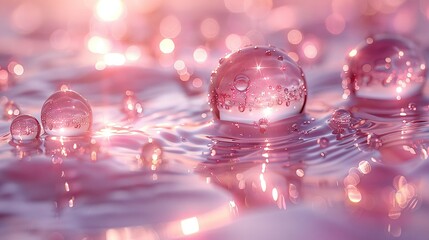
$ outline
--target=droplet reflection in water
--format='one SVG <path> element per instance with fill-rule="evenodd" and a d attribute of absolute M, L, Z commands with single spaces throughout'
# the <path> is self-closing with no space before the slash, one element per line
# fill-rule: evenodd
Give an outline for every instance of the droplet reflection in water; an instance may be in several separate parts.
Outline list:
<path fill-rule="evenodd" d="M 395 36 L 379 35 L 368 38 L 369 39 L 350 52 L 346 65 L 343 66 L 343 86 L 345 90 L 344 95 L 345 97 L 351 94 L 359 98 L 389 100 L 399 100 L 415 96 L 421 93 L 425 81 L 426 69 L 426 65 L 422 53 L 414 43 L 407 39 L 400 38 Z"/>
<path fill-rule="evenodd" d="M 143 145 L 140 156 L 141 164 L 143 167 L 147 167 L 151 169 L 151 170 L 155 170 L 162 164 L 163 160 L 163 149 L 161 144 L 157 141 L 152 140 L 152 141 L 147 143 Z"/>
<path fill-rule="evenodd" d="M 280 49 L 270 46 L 256 46 L 254 47 L 246 47 L 228 55 L 219 61 L 219 65 L 212 75 L 209 96 L 209 101 L 211 105 L 211 109 L 216 119 L 249 124 L 258 123 L 260 119 L 265 119 L 269 122 L 274 122 L 297 115 L 303 110 L 306 100 L 307 94 L 306 81 L 303 73 L 300 67 L 285 53 Z"/>
<path fill-rule="evenodd" d="M 61 136 L 76 136 L 83 135 L 90 130 L 92 123 L 92 111 L 90 106 L 86 99 L 85 99 L 79 94 L 70 90 L 59 91 L 51 95 L 44 103 L 41 110 L 41 117 L 42 125 L 46 133 L 50 135 Z"/>
<path fill-rule="evenodd" d="M 10 132 L 13 140 L 20 142 L 21 141 L 28 141 L 33 140 L 39 137 L 40 136 L 41 128 L 39 123 L 37 119 L 31 116 L 27 115 L 20 115 L 13 120 L 10 127 Z"/>

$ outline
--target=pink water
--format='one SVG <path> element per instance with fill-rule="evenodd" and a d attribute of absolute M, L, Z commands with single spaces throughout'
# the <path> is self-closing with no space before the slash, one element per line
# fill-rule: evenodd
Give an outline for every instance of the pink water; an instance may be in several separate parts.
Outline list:
<path fill-rule="evenodd" d="M 8 38 L 32 47 L 32 55 L 15 47 L 8 50 L 25 68 L 25 74 L 4 88 L 1 94 L 18 105 L 21 113 L 34 115 L 40 122 L 42 105 L 51 94 L 66 86 L 88 99 L 93 115 L 91 133 L 83 136 L 55 137 L 44 135 L 38 140 L 19 144 L 11 140 L 9 129 L 11 121 L 7 115 L 0 120 L 0 239 L 75 239 L 82 240 L 195 239 L 426 239 L 429 234 L 427 219 L 429 212 L 429 165 L 428 156 L 429 86 L 425 86 L 420 96 L 395 101 L 343 98 L 341 71 L 350 50 L 370 33 L 382 32 L 387 23 L 369 24 L 356 19 L 350 23 L 355 27 L 339 36 L 323 33 L 318 34 L 322 46 L 316 59 L 301 58 L 300 64 L 306 76 L 308 95 L 303 113 L 281 121 L 271 122 L 261 132 L 260 125 L 214 120 L 207 99 L 211 73 L 226 50 L 214 39 L 211 46 L 212 53 L 204 64 L 194 66 L 193 78 L 201 81 L 181 81 L 177 70 L 154 61 L 148 64 L 144 61 L 95 70 L 94 56 L 83 49 L 60 51 L 49 48 L 43 29 L 25 38 L 14 36 Z M 426 17 L 421 15 L 414 31 L 405 35 L 422 43 L 424 57 L 428 60 Z M 283 49 L 295 47 L 284 43 L 285 34 L 280 30 L 265 33 L 266 41 Z M 317 32 L 319 19 L 315 15 L 313 20 L 303 21 L 303 32 Z M 402 6 L 426 6 L 424 1 L 410 1 Z M 182 47 L 179 55 L 192 54 Z M 226 14 L 219 9 L 216 16 Z M 130 102 L 135 108 L 127 110 Z M 303 3 L 302 9 L 310 8 Z"/>

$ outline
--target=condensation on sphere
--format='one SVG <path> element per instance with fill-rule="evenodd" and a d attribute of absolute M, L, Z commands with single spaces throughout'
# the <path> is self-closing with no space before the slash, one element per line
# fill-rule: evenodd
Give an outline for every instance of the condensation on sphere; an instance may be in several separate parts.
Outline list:
<path fill-rule="evenodd" d="M 294 116 L 302 112 L 306 101 L 307 94 L 306 81 L 302 70 L 286 53 L 279 49 L 271 46 L 251 46 L 239 50 L 226 56 L 219 61 L 219 65 L 216 70 L 212 73 L 209 95 L 209 100 L 214 117 L 221 120 L 251 124 L 258 123 L 260 119 L 265 119 L 270 123 Z"/>
<path fill-rule="evenodd" d="M 347 110 L 343 109 L 338 109 L 334 111 L 329 121 L 329 125 L 333 130 L 342 132 L 341 131 L 342 129 L 346 129 L 351 127 L 352 117 L 351 113 Z"/>
<path fill-rule="evenodd" d="M 40 136 L 41 128 L 39 123 L 37 119 L 29 115 L 20 115 L 13 120 L 10 126 L 10 132 L 13 140 L 18 141 L 28 141 L 33 140 L 39 137 Z"/>
<path fill-rule="evenodd" d="M 344 97 L 351 95 L 358 98 L 380 100 L 399 100 L 409 98 L 420 94 L 423 88 L 425 82 L 426 70 L 426 64 L 421 50 L 411 41 L 397 36 L 381 35 L 376 35 L 375 37 L 371 37 L 350 52 L 346 63 L 343 67 L 343 79 Z"/>
<path fill-rule="evenodd" d="M 92 111 L 90 106 L 86 99 L 76 92 L 69 90 L 59 91 L 51 95 L 44 103 L 41 110 L 41 119 L 43 128 L 48 135 L 63 136 L 78 136 L 83 135 L 90 131 L 92 123 Z"/>

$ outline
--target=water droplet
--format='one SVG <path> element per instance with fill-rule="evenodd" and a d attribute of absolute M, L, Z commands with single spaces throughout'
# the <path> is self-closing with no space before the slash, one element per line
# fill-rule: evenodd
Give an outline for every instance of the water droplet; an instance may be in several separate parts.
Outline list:
<path fill-rule="evenodd" d="M 415 103 L 409 103 L 408 106 L 409 110 L 414 111 L 418 110 L 417 109 L 417 107 Z"/>
<path fill-rule="evenodd" d="M 425 80 L 426 72 L 425 61 L 421 51 L 410 40 L 394 36 L 379 35 L 374 37 L 371 43 L 364 42 L 356 48 L 350 52 L 348 62 L 343 69 L 343 85 L 346 95 L 352 94 L 359 98 L 390 100 L 398 100 L 415 96 L 421 93 Z"/>
<path fill-rule="evenodd" d="M 131 118 L 134 118 L 142 114 L 143 110 L 142 104 L 139 101 L 135 95 L 135 93 L 131 91 L 126 91 L 124 97 L 122 101 L 122 106 L 121 111 Z"/>
<path fill-rule="evenodd" d="M 92 123 L 92 111 L 90 106 L 86 99 L 85 99 L 79 94 L 70 90 L 65 91 L 59 91 L 51 95 L 44 103 L 41 110 L 41 117 L 42 125 L 46 133 L 50 135 L 63 136 L 76 136 L 83 135 L 90 130 Z"/>
<path fill-rule="evenodd" d="M 337 125 L 348 126 L 350 125 L 351 121 L 351 114 L 348 110 L 342 109 L 337 109 L 333 114 L 331 120 L 331 121 Z"/>
<path fill-rule="evenodd" d="M 242 92 L 247 90 L 250 84 L 250 80 L 249 79 L 246 75 L 240 74 L 236 76 L 234 80 L 234 86 L 238 91 Z"/>
<path fill-rule="evenodd" d="M 10 126 L 10 132 L 13 140 L 18 141 L 28 141 L 33 140 L 39 137 L 40 136 L 41 128 L 39 123 L 37 119 L 29 115 L 20 115 L 13 120 Z"/>
<path fill-rule="evenodd" d="M 278 56 L 278 58 L 276 58 L 280 61 L 283 61 L 284 60 L 283 56 Z"/>
<path fill-rule="evenodd" d="M 380 148 L 382 145 L 382 140 L 377 135 L 372 133 L 373 134 L 368 134 L 367 137 L 366 141 L 368 146 L 371 148 L 376 149 Z"/>
<path fill-rule="evenodd" d="M 221 120 L 251 124 L 258 121 L 262 118 L 266 118 L 270 122 L 282 120 L 297 115 L 303 110 L 307 95 L 306 82 L 302 71 L 300 67 L 282 51 L 273 47 L 260 46 L 243 48 L 239 55 L 236 51 L 228 56 L 229 61 L 225 61 L 220 64 L 216 70 L 217 74 L 211 78 L 209 100 L 213 114 L 216 118 Z M 232 98 L 238 107 L 231 107 L 225 102 Z M 266 52 L 276 53 L 276 58 L 267 58 Z M 277 56 L 281 56 L 285 61 L 279 61 Z M 284 92 L 285 87 L 291 91 Z M 285 70 L 280 69 L 285 65 Z M 282 103 L 287 101 L 287 105 Z"/>
<path fill-rule="evenodd" d="M 222 64 L 224 62 L 225 58 L 220 58 L 219 60 L 219 64 Z"/>
<path fill-rule="evenodd" d="M 325 138 L 326 137 L 322 137 L 318 139 L 317 142 L 321 148 L 325 148 L 329 146 L 329 139 Z"/>
<path fill-rule="evenodd" d="M 351 120 L 352 118 L 351 114 L 348 110 L 342 109 L 337 109 L 332 115 L 332 116 L 329 122 L 329 126 L 335 131 L 337 132 L 341 132 L 345 129 L 346 129 L 350 128 L 351 124 Z"/>
<path fill-rule="evenodd" d="M 271 56 L 272 54 L 271 50 L 268 50 L 264 53 L 268 56 Z"/>
<path fill-rule="evenodd" d="M 7 101 L 4 106 L 3 113 L 3 119 L 8 120 L 12 119 L 20 115 L 21 114 L 21 110 L 20 109 L 16 103 L 12 101 Z"/>
<path fill-rule="evenodd" d="M 259 127 L 261 133 L 264 133 L 266 130 L 268 126 L 268 122 L 269 123 L 267 119 L 266 118 L 262 118 L 260 119 L 259 119 L 258 123 L 257 123 Z"/>
<path fill-rule="evenodd" d="M 142 166 L 144 167 L 148 167 L 153 170 L 157 168 L 162 164 L 163 160 L 163 149 L 161 144 L 157 141 L 152 140 L 154 141 L 144 144 L 141 150 L 140 158 Z"/>
<path fill-rule="evenodd" d="M 242 104 L 239 105 L 239 110 L 240 112 L 244 112 L 245 110 L 245 106 Z"/>

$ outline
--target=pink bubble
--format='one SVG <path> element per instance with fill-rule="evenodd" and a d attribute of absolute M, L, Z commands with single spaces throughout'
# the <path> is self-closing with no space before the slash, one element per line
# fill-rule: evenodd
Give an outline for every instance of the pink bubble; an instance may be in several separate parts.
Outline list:
<path fill-rule="evenodd" d="M 40 136 L 41 128 L 39 123 L 37 119 L 29 115 L 20 115 L 13 120 L 10 126 L 10 132 L 13 140 L 18 141 L 28 141 L 33 140 L 39 137 Z"/>
<path fill-rule="evenodd" d="M 420 94 L 425 83 L 426 67 L 425 61 L 422 53 L 414 43 L 409 40 L 395 36 L 377 35 L 368 39 L 350 52 L 349 57 L 346 64 L 343 68 L 343 85 L 346 97 L 351 94 L 359 98 L 386 100 L 399 100 L 412 97 Z"/>
<path fill-rule="evenodd" d="M 260 119 L 264 119 L 269 122 L 274 122 L 297 115 L 303 110 L 306 100 L 307 94 L 306 81 L 303 73 L 301 69 L 286 53 L 279 49 L 271 46 L 254 46 L 241 49 L 221 59 L 217 68 L 212 74 L 209 98 L 211 109 L 216 119 L 252 124 L 257 123 L 258 125 Z"/>
<path fill-rule="evenodd" d="M 83 135 L 89 131 L 92 124 L 92 111 L 90 106 L 86 99 L 85 99 L 79 94 L 70 90 L 59 91 L 51 95 L 44 103 L 41 110 L 41 119 L 43 128 L 48 135 L 63 136 L 76 136 Z"/>

